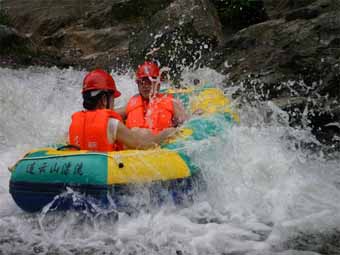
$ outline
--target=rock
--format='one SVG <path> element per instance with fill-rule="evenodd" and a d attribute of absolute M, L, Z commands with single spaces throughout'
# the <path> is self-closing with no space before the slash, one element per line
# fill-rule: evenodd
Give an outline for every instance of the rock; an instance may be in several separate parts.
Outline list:
<path fill-rule="evenodd" d="M 290 21 L 298 19 L 310 19 L 315 18 L 320 15 L 321 11 L 319 8 L 315 7 L 315 8 L 308 7 L 306 8 L 301 8 L 293 10 L 287 13 L 285 16 L 286 21 Z"/>
<path fill-rule="evenodd" d="M 18 32 L 14 29 L 4 25 L 0 25 L 0 49 L 2 53 L 3 53 L 10 50 L 11 47 L 14 47 L 19 43 L 24 40 L 24 38 L 18 34 Z"/>
<path fill-rule="evenodd" d="M 171 69 L 170 74 L 178 74 L 187 66 L 193 66 L 198 59 L 207 52 L 211 51 L 215 47 L 223 42 L 223 37 L 222 28 L 218 18 L 217 12 L 214 6 L 210 4 L 208 0 L 198 1 L 200 0 L 176 0 L 170 4 L 167 8 L 158 12 L 150 18 L 149 22 L 146 24 L 146 28 L 134 36 L 129 46 L 129 51 L 134 67 L 145 60 L 145 58 L 152 58 L 158 60 L 163 65 L 168 65 Z"/>
<path fill-rule="evenodd" d="M 36 51 L 31 43 L 30 38 L 26 36 L 21 34 L 15 29 L 4 25 L 0 25 L 0 54 L 3 55 L 15 54 L 21 56 L 25 55 L 32 54 Z"/>
<path fill-rule="evenodd" d="M 219 17 L 221 22 L 225 37 L 229 38 L 230 35 L 248 26 L 262 22 L 268 19 L 262 0 L 242 1 L 218 0 L 210 0 L 215 6 L 218 12 Z"/>
<path fill-rule="evenodd" d="M 4 0 L 2 4 L 10 16 L 13 26 L 23 33 L 30 33 L 35 36 L 40 35 L 47 35 L 56 32 L 59 28 L 63 27 L 72 22 L 75 22 L 84 15 L 91 1 L 87 0 L 82 1 L 76 0 L 63 0 L 55 2 L 40 0 L 31 1 L 19 0 Z"/>
<path fill-rule="evenodd" d="M 124 26 L 118 26 L 99 29 L 84 29 L 80 27 L 70 27 L 66 29 L 62 29 L 55 33 L 50 36 L 44 37 L 42 43 L 47 47 L 55 47 L 57 51 L 61 51 L 67 49 L 77 49 L 73 56 L 78 58 L 93 54 L 107 51 L 114 48 L 127 49 L 128 47 L 128 34 L 131 32 L 128 27 Z"/>
<path fill-rule="evenodd" d="M 14 26 L 23 33 L 29 33 L 35 45 L 39 47 L 43 53 L 51 56 L 55 56 L 60 60 L 60 65 L 79 65 L 85 67 L 92 68 L 96 67 L 109 68 L 117 66 L 117 62 L 127 64 L 129 61 L 128 46 L 131 34 L 135 31 L 140 31 L 146 19 L 171 3 L 171 1 L 157 0 L 144 1 L 138 0 L 69 0 L 64 0 L 53 2 L 42 0 L 29 1 L 23 0 L 4 0 L 3 5 L 8 11 Z"/>
<path fill-rule="evenodd" d="M 272 100 L 278 107 L 284 110 L 286 110 L 291 109 L 295 107 L 302 108 L 307 104 L 308 100 L 304 97 L 287 97 L 283 98 L 280 98 Z"/>
<path fill-rule="evenodd" d="M 314 16 L 317 9 L 323 13 L 328 12 L 334 10 L 339 10 L 339 5 L 340 5 L 339 1 L 335 0 L 294 0 L 296 1 L 288 0 L 277 1 L 275 0 L 263 0 L 264 4 L 265 10 L 270 19 L 275 19 L 282 18 L 291 13 L 301 13 L 297 15 L 307 16 L 311 16 L 310 15 Z"/>
<path fill-rule="evenodd" d="M 62 67 L 56 58 L 50 57 L 40 53 L 36 47 L 32 42 L 30 37 L 26 35 L 23 35 L 13 28 L 4 25 L 0 25 L 0 67 L 6 67 L 19 68 L 34 64 L 50 66 L 58 65 Z"/>
<path fill-rule="evenodd" d="M 323 14 L 316 18 L 309 20 L 303 20 L 299 19 L 288 22 L 282 19 L 274 20 L 258 24 L 245 29 L 239 32 L 230 40 L 225 45 L 221 50 L 219 57 L 214 62 L 215 67 L 228 74 L 232 81 L 245 80 L 250 73 L 256 76 L 262 83 L 275 85 L 272 91 L 275 97 L 280 96 L 276 85 L 289 80 L 304 81 L 304 86 L 295 86 L 298 93 L 306 93 L 307 88 L 314 86 L 313 84 L 322 80 L 328 80 L 327 85 L 334 80 L 337 81 L 337 75 L 339 71 L 337 67 L 339 64 L 340 52 L 337 46 L 340 21 L 337 17 L 340 13 L 338 11 Z M 227 69 L 224 64 L 227 59 L 231 66 Z M 329 70 L 333 70 L 331 78 L 329 75 Z"/>
<path fill-rule="evenodd" d="M 59 66 L 77 65 L 80 64 L 80 53 L 83 48 L 91 48 L 91 42 L 93 46 L 93 40 L 89 40 L 89 46 L 87 40 L 89 38 L 82 34 L 79 27 L 83 27 L 82 31 L 87 30 L 83 26 L 84 23 L 95 23 L 92 18 L 100 15 L 104 16 L 107 6 L 110 1 L 106 0 L 102 1 L 90 0 L 78 1 L 80 0 L 63 0 L 55 2 L 40 0 L 31 1 L 19 0 L 4 0 L 3 5 L 11 19 L 11 24 L 22 33 L 28 34 L 36 47 L 40 50 L 39 55 L 45 55 L 55 63 Z M 81 44 L 82 48 L 77 43 L 78 42 Z M 103 36 L 98 39 L 99 42 Z M 94 29 L 90 28 L 90 31 Z"/>
<path fill-rule="evenodd" d="M 136 17 L 150 18 L 159 11 L 164 9 L 170 5 L 174 0 L 150 0 L 146 1 L 140 0 L 127 0 L 123 1 L 115 1 L 112 6 L 112 12 L 114 19 L 121 21 L 125 21 L 127 19 L 136 19 Z"/>
<path fill-rule="evenodd" d="M 275 0 L 263 0 L 265 9 L 268 16 L 272 19 L 282 18 L 285 13 L 290 11 L 296 9 L 304 7 L 313 3 L 318 0 L 283 0 L 279 1 Z"/>
<path fill-rule="evenodd" d="M 339 36 L 340 28 L 340 11 L 338 2 L 330 1 L 314 1 L 309 5 L 281 13 L 284 18 L 271 20 L 250 26 L 238 32 L 220 48 L 201 61 L 210 65 L 210 66 L 229 76 L 226 84 L 238 85 L 240 89 L 236 94 L 245 96 L 248 101 L 265 100 L 272 100 L 280 102 L 279 106 L 290 113 L 292 125 L 301 125 L 301 116 L 306 106 L 309 112 L 307 121 L 319 139 L 325 142 L 331 143 L 333 137 L 340 136 L 340 131 L 333 126 L 326 126 L 330 123 L 336 123 L 340 121 L 336 104 L 329 104 L 328 102 L 340 102 L 340 69 L 340 40 Z M 299 102 L 291 104 L 287 98 L 299 98 Z"/>

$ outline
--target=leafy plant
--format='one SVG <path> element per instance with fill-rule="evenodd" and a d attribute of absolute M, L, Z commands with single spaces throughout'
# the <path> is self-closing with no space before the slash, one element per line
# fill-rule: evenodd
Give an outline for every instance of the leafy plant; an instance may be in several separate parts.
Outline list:
<path fill-rule="evenodd" d="M 1 2 L 0 5 L 0 25 L 8 25 L 10 24 L 10 20 L 8 15 L 6 11 L 1 5 Z"/>

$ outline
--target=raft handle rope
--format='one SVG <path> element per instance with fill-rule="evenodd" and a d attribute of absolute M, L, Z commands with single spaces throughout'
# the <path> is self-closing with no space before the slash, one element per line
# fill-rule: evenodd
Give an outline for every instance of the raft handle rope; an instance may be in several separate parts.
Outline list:
<path fill-rule="evenodd" d="M 60 150 L 68 149 L 72 148 L 77 150 L 81 150 L 79 146 L 74 145 L 70 144 L 66 145 L 65 145 L 57 148 L 57 151 L 62 151 Z"/>

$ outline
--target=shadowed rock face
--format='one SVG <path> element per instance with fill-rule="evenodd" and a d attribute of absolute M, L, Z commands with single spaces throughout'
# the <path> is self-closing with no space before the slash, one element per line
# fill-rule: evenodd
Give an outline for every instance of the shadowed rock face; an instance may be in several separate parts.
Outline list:
<path fill-rule="evenodd" d="M 158 12 L 146 21 L 145 29 L 135 35 L 130 43 L 129 51 L 134 67 L 143 61 L 146 57 L 157 60 L 163 65 L 169 66 L 173 75 L 179 74 L 184 66 L 193 66 L 198 59 L 206 52 L 208 52 L 218 45 L 222 43 L 223 38 L 222 27 L 215 8 L 209 1 L 203 1 L 193 0 L 187 1 L 177 0 L 172 3 L 166 8 Z"/>
<path fill-rule="evenodd" d="M 339 123 L 340 81 L 340 3 L 336 1 L 311 1 L 311 4 L 281 13 L 281 18 L 268 21 L 248 27 L 238 32 L 218 50 L 214 52 L 201 62 L 207 63 L 212 67 L 228 75 L 230 79 L 226 83 L 233 83 L 242 84 L 243 91 L 238 92 L 250 100 L 280 100 L 280 106 L 289 111 L 295 111 L 295 118 L 292 114 L 292 122 L 299 123 L 302 113 L 306 107 L 310 110 L 309 121 L 315 132 L 321 140 L 326 140 L 331 143 L 335 135 L 339 136 L 340 130 L 337 125 L 327 125 L 327 123 Z M 302 98 L 297 105 L 291 103 L 295 98 Z M 297 108 L 301 112 L 296 114 Z"/>
<path fill-rule="evenodd" d="M 286 12 L 288 12 L 292 10 L 294 10 L 305 7 L 317 1 L 318 0 L 263 0 L 266 11 L 268 15 L 271 19 L 280 18 L 282 18 Z"/>
<path fill-rule="evenodd" d="M 43 0 L 34 1 L 16 0 L 18 1 L 7 0 L 3 1 L 3 6 L 7 11 L 11 18 L 13 26 L 14 26 L 21 32 L 36 35 L 46 35 L 54 33 L 59 29 L 75 22 L 85 15 L 87 8 L 92 1 L 86 0 L 82 1 L 78 0 L 68 0 L 54 1 L 50 0 L 42 1 Z"/>
<path fill-rule="evenodd" d="M 225 0 L 210 0 L 215 6 L 218 12 L 219 17 L 221 22 L 225 37 L 228 38 L 233 34 L 238 31 L 242 29 L 261 22 L 268 20 L 268 16 L 264 7 L 264 4 L 262 0 L 243 1 Z"/>
<path fill-rule="evenodd" d="M 0 50 L 1 52 L 8 51 L 14 49 L 14 47 L 19 47 L 21 43 L 24 48 L 26 42 L 26 38 L 18 33 L 15 29 L 8 27 L 4 25 L 0 25 Z"/>
<path fill-rule="evenodd" d="M 129 0 L 125 1 L 119 0 L 83 0 L 63 0 L 59 1 L 41 0 L 30 1 L 22 0 L 3 0 L 3 7 L 10 16 L 12 25 L 22 33 L 26 33 L 34 42 L 41 49 L 41 53 L 47 54 L 58 58 L 62 66 L 67 65 L 78 65 L 92 68 L 97 67 L 108 68 L 117 67 L 118 64 L 128 63 L 128 48 L 130 37 L 135 31 L 140 30 L 143 25 L 146 18 L 152 15 L 160 9 L 165 7 L 171 3 L 171 1 L 158 0 L 145 1 L 135 0 Z"/>
<path fill-rule="evenodd" d="M 31 55 L 35 54 L 36 50 L 30 39 L 24 35 L 19 33 L 16 29 L 0 24 L 0 66 L 4 66 L 8 65 L 15 64 L 15 62 L 20 62 L 27 65 L 31 60 Z"/>
<path fill-rule="evenodd" d="M 194 0 L 177 1 L 153 0 L 146 1 L 138 0 L 106 0 L 102 1 L 90 0 L 64 0 L 60 1 L 38 0 L 33 1 L 17 0 L 4 0 L 3 5 L 11 17 L 12 25 L 21 32 L 29 35 L 42 52 L 57 57 L 63 65 L 79 65 L 91 68 L 98 67 L 112 68 L 117 66 L 117 62 L 126 64 L 130 62 L 135 66 L 144 60 L 146 54 L 155 48 L 163 49 L 153 56 L 164 63 L 172 59 L 171 67 L 175 68 L 176 63 L 187 57 L 186 64 L 192 63 L 196 58 L 201 56 L 201 51 L 207 51 L 221 43 L 223 36 L 219 19 L 215 7 L 207 0 L 202 1 Z M 180 51 L 178 45 L 186 45 Z"/>

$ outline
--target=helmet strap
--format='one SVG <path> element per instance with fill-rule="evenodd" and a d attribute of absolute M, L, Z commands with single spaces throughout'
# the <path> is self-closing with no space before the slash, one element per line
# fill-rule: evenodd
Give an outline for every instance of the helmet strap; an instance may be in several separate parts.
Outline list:
<path fill-rule="evenodd" d="M 106 92 L 105 94 L 106 98 L 106 109 L 110 109 L 110 98 L 114 95 L 110 92 Z"/>

